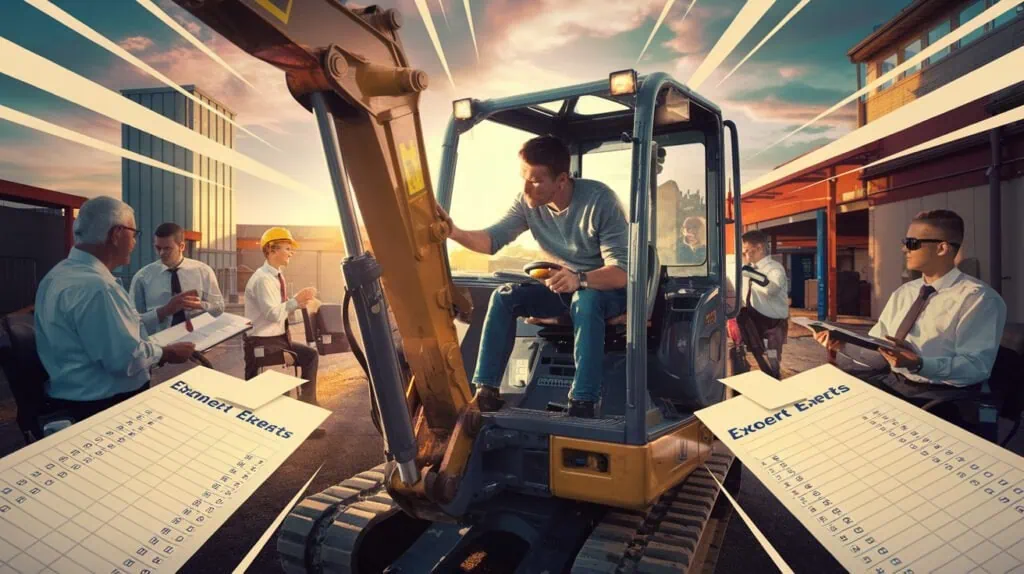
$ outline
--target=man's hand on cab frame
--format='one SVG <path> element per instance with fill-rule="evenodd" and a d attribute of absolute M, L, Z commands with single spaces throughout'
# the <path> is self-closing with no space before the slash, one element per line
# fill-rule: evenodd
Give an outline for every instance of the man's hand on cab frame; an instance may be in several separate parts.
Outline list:
<path fill-rule="evenodd" d="M 562 267 L 556 271 L 545 281 L 545 285 L 552 291 L 556 293 L 572 293 L 580 289 L 580 281 L 577 272 L 566 267 Z"/>

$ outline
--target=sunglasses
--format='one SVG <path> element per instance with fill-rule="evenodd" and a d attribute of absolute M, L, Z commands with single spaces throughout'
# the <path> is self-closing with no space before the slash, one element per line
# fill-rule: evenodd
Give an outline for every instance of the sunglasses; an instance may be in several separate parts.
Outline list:
<path fill-rule="evenodd" d="M 922 239 L 910 237 L 904 237 L 901 242 L 904 247 L 909 251 L 913 251 L 919 249 L 923 243 L 947 243 L 957 249 L 959 249 L 960 245 L 959 243 L 949 242 L 945 240 L 937 239 Z"/>

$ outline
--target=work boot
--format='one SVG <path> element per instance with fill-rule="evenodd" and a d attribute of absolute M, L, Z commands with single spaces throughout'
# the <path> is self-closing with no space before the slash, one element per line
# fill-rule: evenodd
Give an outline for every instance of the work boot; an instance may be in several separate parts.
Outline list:
<path fill-rule="evenodd" d="M 583 418 L 595 418 L 595 401 L 583 401 L 571 399 L 569 400 L 568 416 Z"/>
<path fill-rule="evenodd" d="M 500 399 L 500 388 L 483 385 L 479 385 L 474 398 L 478 407 L 481 412 L 494 412 L 500 410 L 503 405 L 504 401 Z"/>

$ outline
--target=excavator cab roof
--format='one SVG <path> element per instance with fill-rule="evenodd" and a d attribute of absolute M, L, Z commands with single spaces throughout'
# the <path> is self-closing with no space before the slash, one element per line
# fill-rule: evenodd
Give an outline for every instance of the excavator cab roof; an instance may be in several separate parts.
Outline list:
<path fill-rule="evenodd" d="M 623 133 L 632 134 L 637 111 L 654 110 L 654 137 L 682 130 L 718 129 L 721 123 L 721 112 L 718 107 L 665 74 L 659 73 L 637 78 L 633 84 L 634 89 L 627 93 L 613 93 L 613 82 L 617 72 L 608 79 L 508 97 L 484 100 L 464 99 L 453 103 L 453 126 L 457 133 L 464 133 L 481 121 L 488 120 L 536 134 L 554 134 L 571 143 L 621 140 Z"/>

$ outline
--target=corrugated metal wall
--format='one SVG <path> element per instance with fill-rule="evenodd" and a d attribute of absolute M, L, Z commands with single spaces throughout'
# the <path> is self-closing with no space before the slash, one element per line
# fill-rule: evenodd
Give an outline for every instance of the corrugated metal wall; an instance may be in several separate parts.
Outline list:
<path fill-rule="evenodd" d="M 164 222 L 175 222 L 187 230 L 200 232 L 203 238 L 196 247 L 195 256 L 210 265 L 217 272 L 222 292 L 229 297 L 236 293 L 235 209 L 233 168 L 124 124 L 122 128 L 122 144 L 124 148 L 215 181 L 220 185 L 212 185 L 127 160 L 122 161 L 122 198 L 135 209 L 138 229 L 142 232 L 130 265 L 117 271 L 126 286 L 139 268 L 157 259 L 152 243 L 152 235 L 156 227 Z M 223 145 L 233 148 L 234 140 L 233 127 L 227 121 L 171 89 L 124 90 L 125 97 L 206 136 Z M 234 114 L 192 86 L 184 87 L 209 105 L 233 119 Z"/>
<path fill-rule="evenodd" d="M 192 168 L 195 174 L 220 184 L 214 185 L 200 181 L 193 182 L 193 210 L 195 214 L 191 229 L 202 233 L 202 240 L 198 245 L 197 258 L 209 264 L 217 273 L 222 291 L 226 294 L 237 294 L 237 260 L 235 222 L 234 173 L 232 167 L 197 153 Z M 189 102 L 193 128 L 201 134 L 225 146 L 234 149 L 234 127 L 224 119 L 205 107 Z M 233 119 L 235 115 L 226 108 L 197 89 L 194 93 L 206 104 Z"/>

